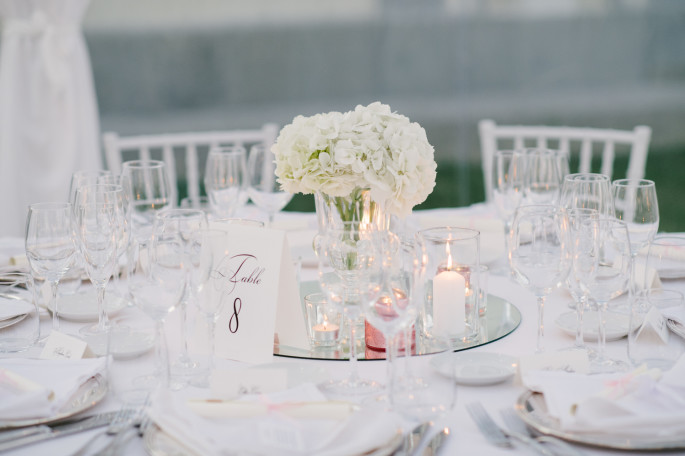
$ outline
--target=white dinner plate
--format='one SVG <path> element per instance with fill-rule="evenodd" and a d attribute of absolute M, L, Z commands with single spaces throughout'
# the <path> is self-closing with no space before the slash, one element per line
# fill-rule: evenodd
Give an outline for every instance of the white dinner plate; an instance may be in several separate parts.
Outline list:
<path fill-rule="evenodd" d="M 91 288 L 72 294 L 67 294 L 63 295 L 58 298 L 58 311 L 59 317 L 68 320 L 80 322 L 91 321 L 95 321 L 98 319 L 97 298 L 97 294 L 96 290 Z M 105 295 L 105 309 L 109 316 L 114 315 L 126 307 L 127 303 L 125 300 L 111 293 Z M 49 311 L 54 310 L 48 306 Z"/>
<path fill-rule="evenodd" d="M 453 377 L 457 383 L 468 385 L 490 385 L 502 382 L 514 376 L 518 363 L 518 359 L 512 356 L 497 353 L 483 352 L 467 352 L 453 352 L 443 353 L 432 358 L 430 362 L 431 366 L 444 376 Z"/>
<path fill-rule="evenodd" d="M 622 313 L 607 311 L 606 338 L 607 341 L 617 340 L 627 336 L 629 329 L 629 316 Z M 596 341 L 598 336 L 598 315 L 597 311 L 586 310 L 583 315 L 583 338 L 587 341 Z M 577 318 L 575 310 L 561 314 L 555 321 L 556 324 L 563 332 L 575 338 L 577 326 Z"/>

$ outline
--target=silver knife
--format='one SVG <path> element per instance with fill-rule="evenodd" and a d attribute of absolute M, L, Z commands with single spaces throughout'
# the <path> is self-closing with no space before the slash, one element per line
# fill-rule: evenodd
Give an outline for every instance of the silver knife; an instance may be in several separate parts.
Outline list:
<path fill-rule="evenodd" d="M 444 427 L 444 428 L 431 438 L 427 445 L 422 452 L 421 456 L 433 456 L 438 455 L 442 446 L 446 440 L 450 433 L 450 429 L 448 427 Z"/>
<path fill-rule="evenodd" d="M 56 425 L 48 431 L 38 427 L 37 433 L 34 433 L 9 440 L 0 441 L 0 452 L 26 445 L 35 443 L 88 430 L 106 425 L 111 422 L 114 417 L 118 412 L 114 411 L 90 416 L 81 420 L 60 425 Z"/>

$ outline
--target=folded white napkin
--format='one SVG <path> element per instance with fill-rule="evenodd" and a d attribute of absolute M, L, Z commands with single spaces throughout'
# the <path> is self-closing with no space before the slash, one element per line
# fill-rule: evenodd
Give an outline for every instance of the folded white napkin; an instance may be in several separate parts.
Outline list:
<path fill-rule="evenodd" d="M 0 420 L 14 420 L 50 417 L 59 411 L 85 381 L 98 373 L 104 372 L 106 364 L 105 358 L 76 360 L 45 360 L 12 358 L 0 360 Z"/>
<path fill-rule="evenodd" d="M 474 229 L 480 231 L 480 263 L 485 264 L 504 258 L 505 254 L 505 249 L 504 226 L 503 222 L 497 218 L 484 216 L 447 215 L 443 216 L 435 215 L 422 215 L 418 212 L 420 229 L 426 229 L 434 227 L 452 226 L 457 227 Z"/>
<path fill-rule="evenodd" d="M 12 299 L 0 297 L 0 321 L 12 318 L 21 315 L 29 313 L 34 307 L 26 301 L 16 299 Z"/>
<path fill-rule="evenodd" d="M 549 414 L 558 419 L 563 430 L 575 432 L 604 433 L 615 435 L 637 436 L 668 437 L 682 435 L 685 429 L 685 357 L 681 357 L 671 370 L 662 373 L 659 369 L 648 370 L 644 367 L 628 374 L 587 375 L 560 371 L 535 371 L 526 373 L 522 379 L 525 386 L 534 391 L 543 393 Z"/>
<path fill-rule="evenodd" d="M 678 306 L 674 306 L 662 309 L 662 314 L 667 320 L 667 325 L 673 332 L 682 337 L 685 338 L 685 306 L 682 305 Z"/>
<path fill-rule="evenodd" d="M 323 455 L 328 456 L 361 454 L 378 447 L 390 440 L 401 426 L 401 419 L 396 415 L 381 411 L 360 411 L 341 419 L 339 403 L 332 403 L 330 416 L 325 413 L 325 398 L 313 384 L 309 383 L 282 392 L 245 398 L 254 403 L 269 404 L 265 413 L 254 414 L 255 408 L 245 407 L 246 415 L 235 415 L 236 408 L 231 407 L 230 414 L 208 418 L 199 415 L 193 411 L 193 403 L 181 394 L 161 393 L 154 401 L 149 413 L 154 422 L 167 433 L 198 454 L 208 455 L 235 454 Z M 296 418 L 290 413 L 282 413 L 279 408 L 292 408 L 292 403 L 315 403 L 316 414 L 309 418 Z"/>

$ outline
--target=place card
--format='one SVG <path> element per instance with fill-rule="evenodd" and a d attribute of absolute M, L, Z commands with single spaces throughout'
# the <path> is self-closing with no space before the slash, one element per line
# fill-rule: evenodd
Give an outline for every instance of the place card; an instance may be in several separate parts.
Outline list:
<path fill-rule="evenodd" d="M 256 364 L 266 363 L 272 360 L 274 339 L 280 344 L 308 350 L 309 346 L 295 269 L 291 258 L 285 231 L 254 227 L 236 224 L 212 224 L 212 228 L 219 228 L 229 233 L 221 250 L 227 253 L 214 259 L 214 288 L 221 290 L 214 298 L 223 300 L 223 309 L 217 320 L 215 345 L 216 356 Z"/>
<path fill-rule="evenodd" d="M 39 357 L 41 359 L 79 359 L 93 357 L 93 355 L 85 341 L 53 330 L 48 337 L 46 341 L 43 349 Z"/>
<path fill-rule="evenodd" d="M 216 370 L 212 375 L 210 379 L 210 388 L 213 397 L 224 399 L 230 399 L 249 394 L 265 394 L 285 390 L 287 386 L 287 370 L 275 368 L 270 369 L 246 369 L 242 371 L 228 370 Z"/>
<path fill-rule="evenodd" d="M 588 356 L 585 351 L 577 350 L 568 350 L 570 351 L 543 353 L 525 356 L 520 356 L 518 368 L 519 379 L 532 371 L 540 370 L 573 372 L 583 374 L 589 373 L 590 364 Z"/>

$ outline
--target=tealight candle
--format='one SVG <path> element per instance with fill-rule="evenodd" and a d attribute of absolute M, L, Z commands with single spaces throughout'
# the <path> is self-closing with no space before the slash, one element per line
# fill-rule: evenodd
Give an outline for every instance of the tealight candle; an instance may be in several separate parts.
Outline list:
<path fill-rule="evenodd" d="M 337 341 L 339 333 L 339 325 L 327 322 L 326 320 L 321 323 L 314 325 L 312 328 L 312 332 L 313 338 L 316 342 L 323 343 L 334 343 Z"/>

